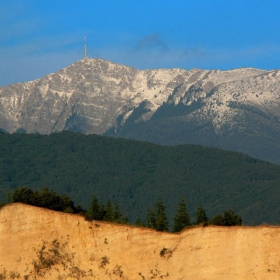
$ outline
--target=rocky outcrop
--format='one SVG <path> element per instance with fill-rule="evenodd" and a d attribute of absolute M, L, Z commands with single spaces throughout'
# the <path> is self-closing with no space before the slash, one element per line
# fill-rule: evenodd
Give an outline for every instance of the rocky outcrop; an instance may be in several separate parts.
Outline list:
<path fill-rule="evenodd" d="M 279 264 L 280 254 L 278 248 L 280 244 L 280 228 L 267 226 L 255 227 L 203 227 L 189 228 L 178 234 L 164 233 L 142 228 L 94 221 L 90 223 L 80 216 L 55 212 L 21 204 L 13 204 L 5 207 L 0 211 L 0 275 L 16 275 L 24 279 L 24 275 L 29 275 L 29 279 L 89 279 L 226 279 L 278 279 L 280 275 Z"/>

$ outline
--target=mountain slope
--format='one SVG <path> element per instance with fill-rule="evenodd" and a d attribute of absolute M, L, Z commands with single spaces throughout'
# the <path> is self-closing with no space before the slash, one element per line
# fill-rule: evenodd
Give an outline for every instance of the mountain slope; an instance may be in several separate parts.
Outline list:
<path fill-rule="evenodd" d="M 174 234 L 158 232 L 152 230 L 93 221 L 91 222 L 85 221 L 82 217 L 19 204 L 8 205 L 0 211 L 0 275 L 14 276 L 20 274 L 19 279 L 25 279 L 24 275 L 29 275 L 29 279 L 121 279 L 125 280 L 160 279 L 258 279 L 280 279 L 279 262 L 280 231 L 279 227 L 200 227 L 188 229 L 179 234 Z M 50 264 L 45 268 L 41 265 L 45 263 Z M 36 254 L 41 253 L 41 259 Z M 41 248 L 44 243 L 46 248 Z"/>
<path fill-rule="evenodd" d="M 94 194 L 105 204 L 108 199 L 118 202 L 122 211 L 128 214 L 130 221 L 135 222 L 136 218 L 146 219 L 147 208 L 152 207 L 161 199 L 165 202 L 170 223 L 172 227 L 174 217 L 182 197 L 184 197 L 194 222 L 196 210 L 202 204 L 210 218 L 219 213 L 231 208 L 242 217 L 245 224 L 278 223 L 280 207 L 280 167 L 238 153 L 203 147 L 195 145 L 161 146 L 145 142 L 93 135 L 86 135 L 69 132 L 62 132 L 49 135 L 21 134 L 0 134 L 0 193 L 3 198 L 16 187 L 25 186 L 37 189 L 48 187 L 61 194 L 66 193 L 74 200 L 76 204 L 80 203 L 87 208 Z"/>
<path fill-rule="evenodd" d="M 280 164 L 280 71 L 270 71 L 248 68 L 226 71 L 193 69 L 189 71 L 182 69 L 160 69 L 143 71 L 119 64 L 115 64 L 106 60 L 85 58 L 55 73 L 31 82 L 0 88 L 0 126 L 4 131 L 13 132 L 17 131 L 38 132 L 44 134 L 66 130 L 77 131 L 87 134 L 101 134 L 145 140 L 167 145 L 186 143 L 193 143 L 239 151 L 263 159 Z"/>

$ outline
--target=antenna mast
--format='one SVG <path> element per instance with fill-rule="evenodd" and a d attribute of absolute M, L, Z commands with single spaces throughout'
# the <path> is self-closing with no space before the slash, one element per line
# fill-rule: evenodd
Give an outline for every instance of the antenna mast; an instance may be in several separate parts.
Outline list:
<path fill-rule="evenodd" d="M 88 37 L 84 36 L 84 58 L 87 58 L 87 38 Z"/>

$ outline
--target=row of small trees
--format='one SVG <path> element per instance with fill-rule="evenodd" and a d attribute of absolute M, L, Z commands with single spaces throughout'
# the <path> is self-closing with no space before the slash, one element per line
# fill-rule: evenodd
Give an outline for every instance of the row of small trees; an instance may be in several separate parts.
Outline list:
<path fill-rule="evenodd" d="M 176 214 L 174 218 L 173 232 L 179 232 L 186 227 L 196 224 L 201 224 L 205 225 L 209 224 L 227 226 L 242 225 L 242 220 L 240 216 L 236 214 L 231 210 L 225 211 L 224 215 L 220 214 L 216 215 L 212 220 L 209 220 L 207 216 L 204 208 L 200 206 L 197 210 L 195 223 L 191 223 L 190 216 L 184 199 L 182 199 L 180 203 Z M 119 207 L 116 202 L 113 207 L 109 199 L 107 203 L 105 208 L 98 200 L 96 196 L 94 196 L 86 215 L 87 220 L 101 220 L 114 222 L 121 223 L 128 223 L 127 217 L 121 212 Z M 166 208 L 163 202 L 160 199 L 156 204 L 154 209 L 149 208 L 147 212 L 147 217 L 145 223 L 139 219 L 136 220 L 135 225 L 142 226 L 155 229 L 159 231 L 169 231 L 169 224 L 168 219 L 166 213 Z"/>
<path fill-rule="evenodd" d="M 196 220 L 195 224 L 200 225 L 207 225 L 209 224 L 223 226 L 232 226 L 241 225 L 242 223 L 242 218 L 238 215 L 236 214 L 230 209 L 224 212 L 224 214 L 219 214 L 217 215 L 211 220 L 207 217 L 206 212 L 204 208 L 200 206 L 197 210 L 196 215 Z M 190 221 L 190 217 L 185 203 L 184 200 L 182 200 L 179 207 L 177 211 L 177 213 L 174 219 L 174 229 L 173 227 L 174 232 L 178 232 L 185 228 L 186 227 L 192 225 Z"/>
<path fill-rule="evenodd" d="M 218 214 L 211 220 L 207 217 L 206 212 L 204 208 L 200 206 L 197 210 L 196 217 L 196 222 L 191 224 L 190 216 L 184 199 L 182 199 L 180 203 L 176 214 L 174 218 L 173 231 L 176 232 L 180 232 L 185 228 L 194 224 L 199 225 L 207 225 L 209 224 L 223 226 L 233 226 L 242 224 L 242 220 L 240 216 L 234 213 L 231 209 L 223 213 L 225 214 Z M 168 220 L 165 211 L 165 207 L 162 201 L 159 201 L 156 205 L 156 210 L 148 210 L 147 221 L 146 226 L 153 228 L 159 231 L 168 231 L 169 227 Z"/>
<path fill-rule="evenodd" d="M 126 216 L 120 210 L 118 203 L 116 201 L 113 206 L 110 200 L 107 201 L 106 206 L 99 202 L 96 196 L 94 196 L 87 212 L 86 213 L 86 219 L 89 220 L 96 220 L 113 222 L 120 223 L 128 223 L 128 220 Z"/>
<path fill-rule="evenodd" d="M 15 190 L 13 194 L 13 202 L 19 202 L 46 208 L 53 210 L 71 213 L 78 213 L 85 214 L 86 220 L 94 220 L 114 222 L 123 224 L 128 222 L 127 216 L 121 212 L 120 207 L 116 201 L 113 205 L 109 199 L 105 206 L 99 202 L 96 196 L 93 197 L 88 211 L 84 211 L 80 206 L 75 206 L 73 201 L 67 195 L 58 195 L 53 191 L 49 190 L 48 188 L 44 188 L 41 192 L 32 190 L 26 187 L 22 187 Z M 197 210 L 195 223 L 191 223 L 190 217 L 187 206 L 183 198 L 180 203 L 174 218 L 173 232 L 179 232 L 186 227 L 196 224 L 201 224 L 205 225 L 209 224 L 227 226 L 242 225 L 242 218 L 231 210 L 225 211 L 224 214 L 218 214 L 211 220 L 207 217 L 205 209 L 200 206 Z M 166 213 L 166 208 L 163 201 L 159 200 L 156 204 L 154 209 L 148 208 L 146 220 L 144 223 L 138 218 L 135 223 L 137 225 L 155 229 L 159 231 L 169 231 L 170 227 Z"/>

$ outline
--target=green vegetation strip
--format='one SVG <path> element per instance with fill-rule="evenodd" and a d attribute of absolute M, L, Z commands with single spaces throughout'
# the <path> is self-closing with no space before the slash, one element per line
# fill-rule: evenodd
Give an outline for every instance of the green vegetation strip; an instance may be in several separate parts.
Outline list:
<path fill-rule="evenodd" d="M 42 190 L 45 186 L 59 194 L 67 194 L 76 204 L 80 204 L 84 208 L 88 208 L 94 195 L 104 204 L 109 200 L 118 202 L 120 210 L 127 214 L 128 221 L 135 222 L 138 217 L 143 221 L 146 217 L 147 208 L 152 208 L 159 199 L 165 203 L 168 222 L 171 224 L 176 212 L 178 204 L 183 198 L 188 206 L 191 219 L 195 218 L 198 205 L 202 205 L 211 218 L 227 209 L 231 209 L 241 215 L 245 224 L 255 224 L 266 223 L 275 224 L 279 223 L 280 199 L 280 167 L 242 154 L 194 145 L 185 145 L 165 147 L 145 142 L 66 132 L 48 135 L 28 134 L 0 134 L 0 201 L 7 201 L 7 193 L 12 193 L 16 188 L 24 186 L 36 190 Z"/>

